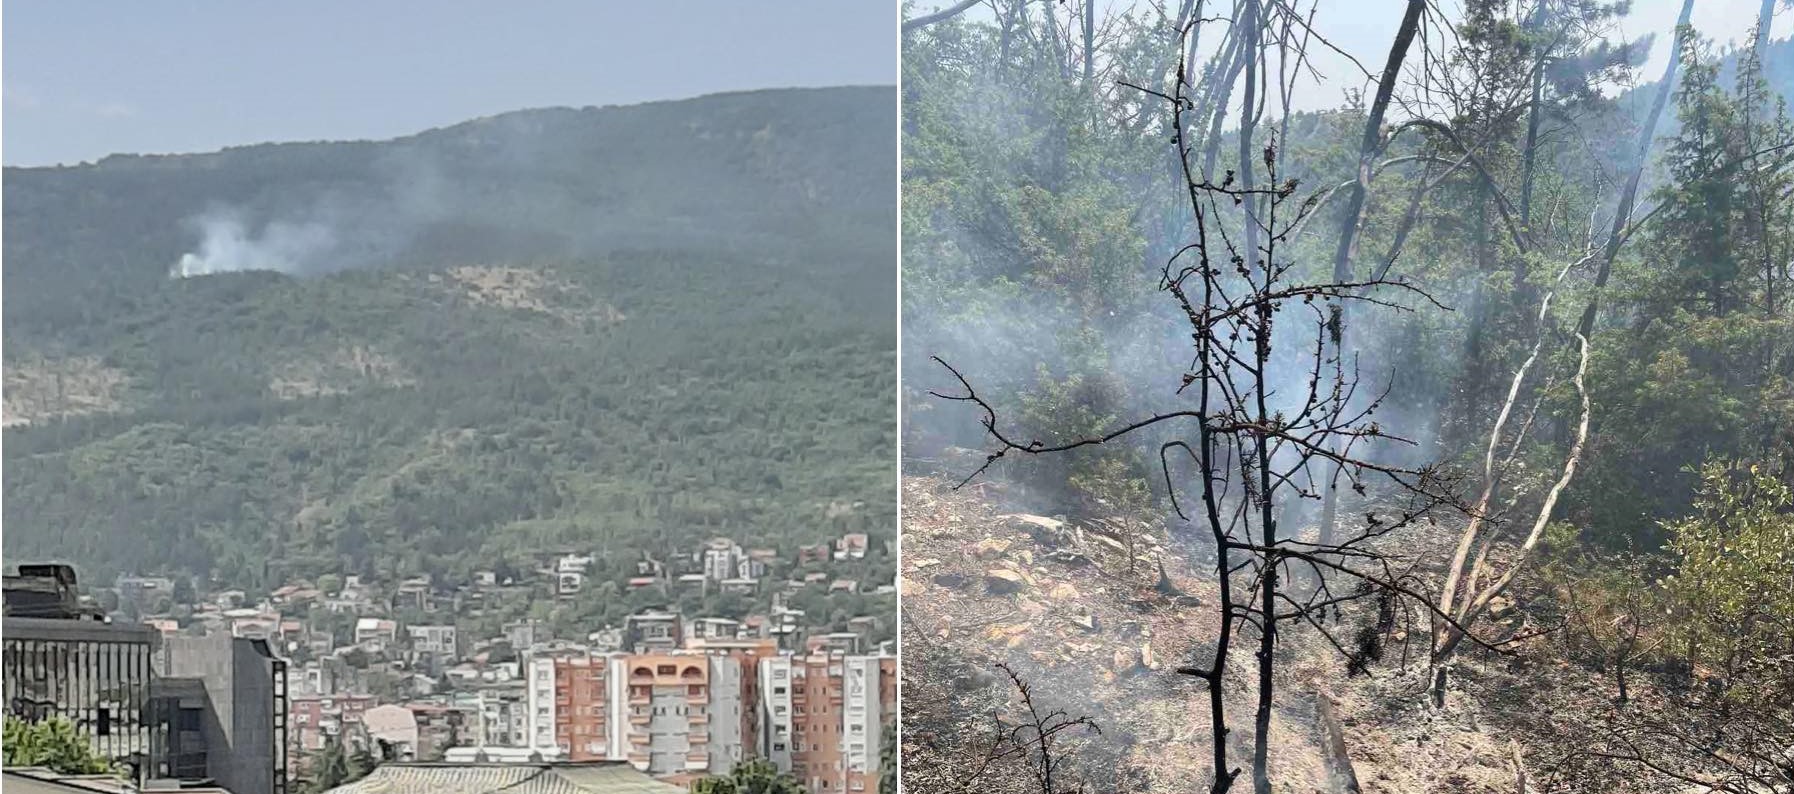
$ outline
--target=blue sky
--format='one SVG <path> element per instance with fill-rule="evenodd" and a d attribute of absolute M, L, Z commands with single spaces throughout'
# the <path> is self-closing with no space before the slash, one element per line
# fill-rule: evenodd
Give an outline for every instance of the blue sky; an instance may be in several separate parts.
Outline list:
<path fill-rule="evenodd" d="M 262 2 L 231 0 L 9 0 L 4 5 L 0 159 L 10 166 L 76 163 L 119 152 L 192 152 L 266 141 L 387 138 L 530 106 L 625 104 L 752 88 L 896 83 L 896 3 L 882 0 L 781 0 L 763 3 L 728 0 L 515 0 L 422 0 Z"/>

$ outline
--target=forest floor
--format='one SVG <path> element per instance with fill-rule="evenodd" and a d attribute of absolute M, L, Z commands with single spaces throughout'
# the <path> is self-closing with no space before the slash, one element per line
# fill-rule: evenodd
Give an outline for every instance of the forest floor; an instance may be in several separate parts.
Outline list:
<path fill-rule="evenodd" d="M 906 643 L 940 644 L 979 667 L 1008 663 L 1048 706 L 1093 719 L 1102 731 L 1073 762 L 1104 791 L 1204 790 L 1213 758 L 1205 683 L 1175 668 L 1207 663 L 1218 623 L 1216 587 L 1200 563 L 1170 550 L 1164 536 L 1137 541 L 1130 575 L 1127 545 L 1111 521 L 1049 517 L 1027 513 L 1027 496 L 990 483 L 953 490 L 951 482 L 931 477 L 906 477 L 903 484 L 904 528 L 901 574 Z M 1420 642 L 1405 651 L 1401 629 L 1366 675 L 1348 676 L 1345 659 L 1314 630 L 1290 625 L 1280 637 L 1279 709 L 1273 714 L 1270 765 L 1279 792 L 1330 792 L 1316 715 L 1316 698 L 1325 692 L 1335 700 L 1349 756 L 1363 791 L 1393 794 L 1515 792 L 1522 768 L 1560 754 L 1555 736 L 1600 714 L 1613 687 L 1591 670 L 1556 659 L 1545 640 L 1525 640 L 1498 654 L 1479 649 L 1461 655 L 1444 708 L 1432 708 L 1426 694 L 1425 622 L 1413 629 Z M 1250 770 L 1255 647 L 1236 647 L 1229 682 L 1230 763 Z M 1176 593 L 1159 587 L 1160 561 Z"/>

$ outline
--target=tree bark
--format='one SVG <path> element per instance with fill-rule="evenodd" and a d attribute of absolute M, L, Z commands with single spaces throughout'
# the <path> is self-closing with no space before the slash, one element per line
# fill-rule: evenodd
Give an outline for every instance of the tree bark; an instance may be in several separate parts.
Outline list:
<path fill-rule="evenodd" d="M 1528 227 L 1529 235 L 1533 186 L 1537 155 L 1537 143 L 1542 113 L 1542 102 L 1544 66 L 1548 53 L 1541 51 L 1534 60 L 1531 78 L 1531 92 L 1529 100 L 1527 129 L 1522 154 L 1522 181 L 1520 203 L 1521 225 Z M 1529 26 L 1535 36 L 1543 28 L 1544 6 L 1542 2 L 1535 11 Z"/>
<path fill-rule="evenodd" d="M 1084 0 L 1083 15 L 1083 78 L 1088 83 L 1094 79 L 1095 25 L 1095 0 Z"/>
<path fill-rule="evenodd" d="M 1334 794 L 1361 794 L 1362 790 L 1348 753 L 1343 734 L 1343 728 L 1334 710 L 1334 701 L 1327 692 L 1318 692 L 1316 698 L 1317 719 L 1322 735 L 1322 752 L 1328 776 L 1328 791 Z"/>
<path fill-rule="evenodd" d="M 1771 26 L 1773 21 L 1775 6 L 1778 0 L 1762 0 L 1759 12 L 1755 45 L 1755 50 L 1760 60 L 1766 58 Z M 1767 63 L 1762 63 L 1763 69 L 1767 71 Z"/>
<path fill-rule="evenodd" d="M 1656 130 L 1673 91 L 1676 76 L 1687 38 L 1691 33 L 1690 23 L 1694 0 L 1684 0 L 1673 41 L 1673 48 L 1650 113 L 1638 139 L 1636 150 L 1636 161 L 1616 207 L 1613 224 L 1601 257 L 1590 298 L 1578 326 L 1578 333 L 1585 337 L 1592 334 L 1599 307 L 1599 296 L 1609 279 L 1612 267 L 1635 205 L 1641 179 L 1648 162 Z"/>
<path fill-rule="evenodd" d="M 1255 164 L 1252 156 L 1257 119 L 1258 62 L 1261 54 L 1263 26 L 1259 0 L 1245 0 L 1245 13 L 1240 25 L 1245 34 L 1241 50 L 1244 63 L 1244 88 L 1241 120 L 1238 136 L 1238 177 L 1241 190 L 1245 192 L 1243 234 L 1245 263 L 1248 273 L 1256 273 L 1259 256 L 1257 197 L 1251 193 L 1255 184 Z"/>
<path fill-rule="evenodd" d="M 1355 250 L 1374 162 L 1381 151 L 1383 121 L 1408 50 L 1417 33 L 1420 19 L 1426 5 L 1425 0 L 1409 0 L 1381 76 L 1360 141 L 1357 179 L 1349 190 L 1333 267 L 1334 281 L 1342 283 L 1352 281 L 1351 258 Z M 1337 522 L 1339 469 L 1335 464 L 1332 468 L 1323 500 L 1323 511 L 1319 542 L 1324 546 L 1332 542 Z M 1336 352 L 1343 356 L 1346 332 L 1346 306 L 1342 301 Z"/>

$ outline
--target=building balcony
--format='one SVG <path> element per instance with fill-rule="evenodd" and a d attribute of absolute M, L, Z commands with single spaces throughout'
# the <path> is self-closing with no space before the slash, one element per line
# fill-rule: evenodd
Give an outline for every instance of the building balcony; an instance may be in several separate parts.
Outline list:
<path fill-rule="evenodd" d="M 633 725 L 647 725 L 651 719 L 651 715 L 643 713 L 632 713 L 629 717 L 629 723 Z"/>

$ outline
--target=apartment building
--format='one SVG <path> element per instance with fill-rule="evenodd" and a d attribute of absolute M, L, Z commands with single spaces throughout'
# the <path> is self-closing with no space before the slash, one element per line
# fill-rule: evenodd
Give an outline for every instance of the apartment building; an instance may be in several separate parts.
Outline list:
<path fill-rule="evenodd" d="M 769 639 L 710 638 L 693 638 L 687 648 L 709 657 L 712 671 L 710 722 L 711 773 L 723 774 L 746 757 L 760 754 L 761 715 L 758 708 L 761 701 L 760 666 L 762 661 L 778 657 L 777 643 Z"/>
<path fill-rule="evenodd" d="M 457 633 L 455 625 L 413 625 L 406 628 L 411 641 L 413 653 L 420 654 L 455 655 L 458 651 Z"/>
<path fill-rule="evenodd" d="M 736 657 L 683 650 L 639 654 L 599 653 L 583 650 L 541 653 L 526 662 L 531 749 L 555 749 L 571 762 L 623 760 L 650 774 L 724 773 L 747 754 L 743 734 L 743 694 L 755 689 L 743 681 L 753 673 Z M 721 720 L 721 743 L 712 742 L 713 714 Z"/>
<path fill-rule="evenodd" d="M 862 794 L 877 791 L 881 741 L 895 707 L 895 657 L 850 655 L 837 651 L 819 651 L 814 653 L 765 659 L 760 664 L 762 734 L 761 755 L 798 779 L 810 792 Z"/>
<path fill-rule="evenodd" d="M 611 742 L 610 714 L 606 704 L 611 700 L 612 660 L 609 656 L 582 653 L 561 655 L 555 658 L 554 673 L 555 710 L 554 715 L 555 742 L 570 760 L 575 762 L 608 760 L 616 757 L 617 753 Z"/>
<path fill-rule="evenodd" d="M 717 538 L 708 542 L 702 552 L 702 567 L 705 578 L 715 582 L 735 578 L 745 554 L 739 545 L 726 538 Z"/>
<path fill-rule="evenodd" d="M 884 721 L 890 711 L 882 701 L 883 658 L 874 656 L 848 656 L 843 659 L 843 677 L 841 711 L 841 745 L 845 787 L 848 792 L 876 792 L 879 777 L 881 741 Z"/>
<path fill-rule="evenodd" d="M 793 715 L 791 772 L 809 791 L 820 794 L 845 790 L 842 731 L 845 655 L 837 652 L 810 654 L 793 658 L 792 707 Z"/>
<path fill-rule="evenodd" d="M 708 771 L 710 763 L 710 667 L 708 657 L 691 651 L 627 655 L 622 659 L 628 671 L 626 711 L 627 722 L 620 745 L 627 759 L 639 769 L 658 775 Z"/>
<path fill-rule="evenodd" d="M 760 698 L 758 710 L 760 721 L 761 756 L 775 765 L 780 771 L 789 772 L 793 767 L 793 736 L 794 730 L 792 686 L 794 675 L 792 658 L 780 656 L 761 660 L 758 671 Z"/>

